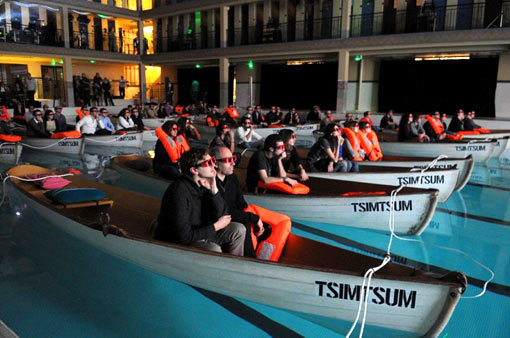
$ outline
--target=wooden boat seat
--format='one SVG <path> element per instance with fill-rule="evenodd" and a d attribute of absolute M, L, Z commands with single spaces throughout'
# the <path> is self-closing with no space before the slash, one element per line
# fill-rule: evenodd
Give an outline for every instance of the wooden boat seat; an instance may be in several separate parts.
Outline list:
<path fill-rule="evenodd" d="M 66 204 L 62 204 L 54 202 L 52 202 L 55 207 L 59 209 L 63 209 L 80 208 L 90 207 L 103 206 L 112 207 L 114 202 L 111 200 L 106 198 L 98 201 L 81 202 L 77 203 Z"/>

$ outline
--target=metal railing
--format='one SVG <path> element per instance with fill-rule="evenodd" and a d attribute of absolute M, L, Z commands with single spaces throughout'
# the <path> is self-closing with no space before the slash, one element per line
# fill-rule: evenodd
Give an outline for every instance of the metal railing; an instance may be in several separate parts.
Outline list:
<path fill-rule="evenodd" d="M 137 0 L 104 0 L 100 1 L 88 0 L 88 2 L 93 2 L 100 3 L 104 5 L 109 6 L 120 8 L 128 9 L 136 11 L 137 9 Z"/>
<path fill-rule="evenodd" d="M 121 39 L 116 35 L 114 39 L 109 33 L 95 34 L 96 33 L 73 32 L 70 41 L 70 47 L 72 48 L 105 51 L 128 54 L 138 54 L 138 49 L 134 42 L 136 35 L 132 34 L 127 34 Z"/>
<path fill-rule="evenodd" d="M 214 48 L 220 48 L 220 38 L 218 32 L 214 31 L 211 31 L 206 33 L 198 33 L 178 35 L 166 37 L 160 39 L 156 37 L 154 49 L 156 53 L 163 52 L 170 52 L 186 50 L 190 50 Z"/>
<path fill-rule="evenodd" d="M 64 46 L 63 32 L 61 29 L 57 29 L 50 26 L 30 25 L 24 25 L 13 23 L 0 24 L 0 42 L 6 42 L 24 44 L 32 44 L 50 46 Z"/>
<path fill-rule="evenodd" d="M 341 17 L 334 17 L 329 19 L 297 21 L 297 22 L 292 21 L 280 24 L 262 25 L 257 26 L 241 27 L 227 30 L 227 46 L 235 46 L 256 44 L 289 42 L 310 40 L 331 39 L 341 38 Z"/>
<path fill-rule="evenodd" d="M 478 3 L 476 4 L 463 4 L 459 5 L 427 8 L 413 12 L 405 10 L 391 11 L 385 13 L 381 12 L 368 14 L 356 15 L 351 15 L 351 24 L 350 37 L 377 35 L 386 34 L 395 34 L 419 32 L 449 31 L 487 28 L 487 24 L 485 14 L 486 7 L 485 3 Z M 499 27 L 500 23 L 504 27 L 510 26 L 510 2 L 504 2 L 502 9 L 502 20 L 495 19 L 491 27 Z"/>

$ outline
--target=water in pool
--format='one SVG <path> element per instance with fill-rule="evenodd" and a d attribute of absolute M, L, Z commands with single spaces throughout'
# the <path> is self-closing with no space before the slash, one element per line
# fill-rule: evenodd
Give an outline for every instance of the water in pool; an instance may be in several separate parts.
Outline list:
<path fill-rule="evenodd" d="M 225 337 L 302 336 L 319 337 L 338 336 L 334 332 L 312 320 L 298 314 L 240 299 L 235 299 L 189 286 L 143 269 L 113 257 L 85 244 L 28 213 L 18 216 L 9 204 L 4 204 L 0 210 L 0 318 L 21 337 L 169 337 L 182 336 L 205 337 Z M 460 192 L 455 193 L 447 202 L 440 204 L 428 229 L 418 238 L 421 242 L 394 242 L 392 251 L 403 263 L 439 272 L 446 270 L 461 270 L 470 278 L 470 284 L 464 295 L 470 296 L 479 293 L 484 281 L 489 278 L 489 273 L 464 255 L 440 247 L 447 247 L 460 250 L 491 268 L 496 274 L 484 296 L 474 299 L 462 299 L 441 337 L 510 337 L 510 329 L 505 311 L 510 305 L 510 269 L 508 248 L 510 244 L 510 208 L 507 201 L 510 193 L 510 153 L 505 153 L 503 157 L 476 166 L 469 184 Z M 79 168 L 90 178 L 148 194 L 154 194 L 150 188 L 130 181 L 107 166 L 110 157 L 123 152 L 132 153 L 137 149 L 87 148 L 83 156 L 75 157 L 25 150 L 21 161 L 53 168 Z M 293 233 L 369 255 L 378 254 L 386 249 L 388 236 L 370 231 L 294 220 Z M 372 330 L 366 337 L 396 336 L 398 332 Z M 0 164 L 2 171 L 8 169 L 10 165 Z"/>

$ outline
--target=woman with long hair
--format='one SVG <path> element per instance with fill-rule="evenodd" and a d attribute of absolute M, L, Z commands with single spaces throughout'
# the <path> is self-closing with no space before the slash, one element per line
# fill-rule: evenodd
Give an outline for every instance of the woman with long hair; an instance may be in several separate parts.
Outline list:
<path fill-rule="evenodd" d="M 293 130 L 289 129 L 282 129 L 279 133 L 283 140 L 285 145 L 285 151 L 286 155 L 282 162 L 283 166 L 289 177 L 303 181 L 308 180 L 308 176 L 304 168 L 301 163 L 301 160 L 299 156 L 295 147 L 296 138 L 297 138 L 296 134 Z"/>

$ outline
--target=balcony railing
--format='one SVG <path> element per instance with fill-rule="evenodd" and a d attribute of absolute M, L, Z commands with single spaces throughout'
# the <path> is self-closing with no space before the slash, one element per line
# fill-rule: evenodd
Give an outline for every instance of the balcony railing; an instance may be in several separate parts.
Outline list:
<path fill-rule="evenodd" d="M 156 38 L 154 48 L 156 53 L 163 52 L 171 52 L 187 50 L 205 49 L 214 48 L 220 48 L 220 39 L 219 32 L 213 31 L 205 33 L 199 33 L 187 34 L 164 37 L 160 39 Z"/>
<path fill-rule="evenodd" d="M 100 51 L 107 51 L 116 53 L 131 54 L 138 54 L 138 50 L 134 43 L 134 39 L 129 34 L 121 39 L 118 37 L 112 38 L 109 34 L 105 33 L 100 34 L 79 32 L 73 32 L 72 37 L 70 40 L 70 48 L 95 50 Z"/>
<path fill-rule="evenodd" d="M 88 0 L 88 2 L 93 2 L 100 3 L 104 5 L 109 6 L 120 8 L 129 9 L 135 11 L 137 10 L 137 0 L 100 0 L 102 1 L 96 0 Z"/>
<path fill-rule="evenodd" d="M 29 25 L 24 25 L 13 23 L 5 24 L 0 24 L 0 42 L 6 42 L 24 44 L 31 44 L 49 46 L 58 46 L 60 47 L 64 46 L 63 31 L 49 26 Z"/>
<path fill-rule="evenodd" d="M 331 39 L 341 38 L 341 17 L 334 17 L 330 19 L 310 20 L 293 22 L 293 21 L 280 24 L 262 25 L 256 26 L 242 27 L 228 30 L 227 35 L 227 46 L 232 46 L 249 45 L 253 44 L 274 43 L 289 42 L 310 40 Z"/>
<path fill-rule="evenodd" d="M 510 2 L 505 2 L 502 7 L 503 19 L 501 20 L 496 17 L 491 21 L 492 25 L 487 24 L 485 11 L 487 6 L 484 3 L 426 8 L 414 12 L 404 10 L 375 13 L 351 16 L 351 24 L 350 37 L 377 35 L 386 34 L 396 34 L 418 32 L 446 31 L 459 30 L 478 29 L 490 27 L 499 27 L 500 23 L 505 27 L 510 27 Z"/>

